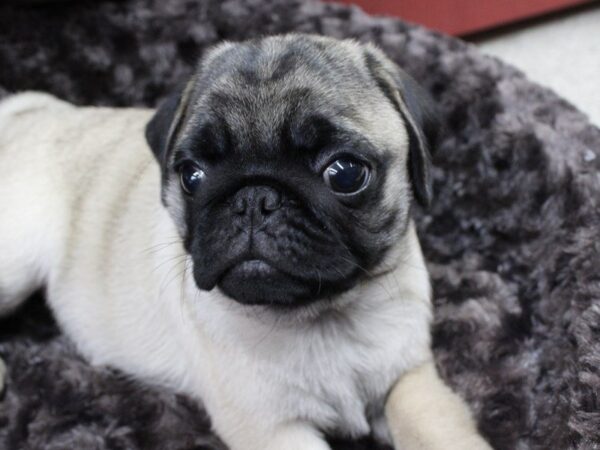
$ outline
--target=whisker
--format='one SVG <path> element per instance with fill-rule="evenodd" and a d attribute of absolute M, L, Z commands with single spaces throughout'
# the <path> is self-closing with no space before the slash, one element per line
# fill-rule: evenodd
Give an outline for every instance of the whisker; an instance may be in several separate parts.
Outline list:
<path fill-rule="evenodd" d="M 179 266 L 181 266 L 182 260 L 180 254 L 177 258 L 171 258 L 171 261 L 175 260 L 175 262 L 171 268 L 167 272 L 160 287 L 159 291 L 161 296 L 162 296 L 168 287 L 170 283 L 176 279 L 183 274 L 183 270 L 178 272 L 166 282 L 165 281 L 174 270 Z M 184 265 L 184 271 L 185 269 L 185 263 Z"/>
<path fill-rule="evenodd" d="M 321 293 L 322 285 L 322 279 L 321 272 L 317 269 L 319 268 L 314 267 L 317 273 L 318 277 L 318 285 L 317 296 Z"/>
<path fill-rule="evenodd" d="M 272 325 L 258 341 L 254 344 L 253 349 L 255 349 L 261 344 L 271 335 L 272 335 L 275 330 L 275 329 L 279 327 L 279 324 L 282 319 L 282 316 L 276 315 Z"/>
<path fill-rule="evenodd" d="M 381 287 L 386 293 L 389 296 L 390 300 L 394 298 L 394 296 L 390 289 L 386 287 L 384 283 L 376 278 L 374 274 L 363 267 L 359 264 L 354 261 L 344 257 L 340 255 L 337 256 L 365 273 L 370 279 Z M 338 270 L 338 273 L 342 274 Z"/>
<path fill-rule="evenodd" d="M 174 245 L 178 243 L 181 243 L 181 238 L 179 237 L 172 237 L 173 240 L 163 242 L 153 245 L 150 246 L 141 251 L 141 254 L 151 254 L 161 250 L 162 249 L 172 245 Z"/>
<path fill-rule="evenodd" d="M 184 263 L 184 268 L 180 290 L 180 297 L 179 301 L 180 317 L 181 322 L 184 323 L 185 321 L 185 292 L 187 275 L 191 261 L 191 258 L 187 258 Z M 199 290 L 196 288 L 194 296 L 194 302 L 196 301 Z"/>
<path fill-rule="evenodd" d="M 166 259 L 161 262 L 155 267 L 153 268 L 152 273 L 154 273 L 163 266 L 168 263 L 175 261 L 176 266 L 181 260 L 182 260 L 188 256 L 186 253 L 182 253 L 184 254 L 179 254 Z"/>

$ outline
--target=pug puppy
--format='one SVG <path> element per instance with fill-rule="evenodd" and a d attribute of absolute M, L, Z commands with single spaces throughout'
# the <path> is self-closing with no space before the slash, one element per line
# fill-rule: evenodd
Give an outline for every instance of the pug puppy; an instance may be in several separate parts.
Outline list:
<path fill-rule="evenodd" d="M 302 35 L 287 35 L 219 45 L 207 53 L 184 89 L 170 97 L 158 110 L 77 107 L 41 93 L 23 93 L 0 103 L 0 312 L 9 314 L 36 289 L 44 288 L 48 302 L 58 322 L 92 364 L 111 365 L 142 380 L 163 385 L 197 398 L 209 412 L 215 429 L 232 450 L 327 450 L 324 432 L 356 438 L 373 432 L 378 439 L 404 449 L 487 449 L 462 401 L 438 378 L 430 348 L 430 285 L 411 215 L 413 198 L 426 206 L 432 198 L 429 147 L 438 127 L 427 95 L 377 48 L 352 41 Z"/>

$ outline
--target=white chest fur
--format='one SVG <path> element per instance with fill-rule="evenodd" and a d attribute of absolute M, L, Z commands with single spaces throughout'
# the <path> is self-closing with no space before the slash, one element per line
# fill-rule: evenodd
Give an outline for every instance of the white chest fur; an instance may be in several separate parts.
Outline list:
<path fill-rule="evenodd" d="M 401 373 L 419 364 L 429 357 L 429 336 L 427 324 L 430 316 L 429 306 L 425 301 L 390 297 L 393 287 L 386 289 L 374 289 L 365 286 L 342 308 L 325 312 L 318 319 L 302 323 L 295 323 L 284 320 L 257 323 L 257 317 L 231 318 L 231 310 L 225 309 L 222 318 L 225 324 L 214 321 L 215 315 L 209 306 L 198 314 L 213 322 L 205 326 L 219 343 L 216 347 L 223 350 L 216 362 L 219 367 L 219 388 L 243 400 L 244 407 L 249 413 L 256 414 L 268 410 L 274 411 L 277 419 L 293 420 L 302 417 L 308 418 L 321 429 L 342 431 L 349 435 L 360 435 L 370 432 L 370 422 L 381 418 L 385 396 L 391 386 Z"/>

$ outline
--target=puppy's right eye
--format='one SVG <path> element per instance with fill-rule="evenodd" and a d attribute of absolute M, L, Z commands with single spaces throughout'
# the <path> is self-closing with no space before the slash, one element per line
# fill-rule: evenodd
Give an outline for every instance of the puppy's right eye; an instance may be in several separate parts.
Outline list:
<path fill-rule="evenodd" d="M 205 172 L 194 164 L 192 163 L 185 163 L 179 168 L 180 182 L 181 186 L 184 192 L 189 195 L 193 195 L 198 188 L 202 180 L 205 176 Z"/>

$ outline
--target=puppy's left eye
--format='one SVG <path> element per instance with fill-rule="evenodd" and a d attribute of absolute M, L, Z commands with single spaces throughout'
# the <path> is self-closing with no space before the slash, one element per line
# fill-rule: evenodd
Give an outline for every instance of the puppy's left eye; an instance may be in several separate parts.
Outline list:
<path fill-rule="evenodd" d="M 328 166 L 324 171 L 323 176 L 326 183 L 334 192 L 342 194 L 351 194 L 356 193 L 364 188 L 368 184 L 369 178 L 369 170 L 366 165 L 354 159 L 348 158 L 340 158 Z"/>
<path fill-rule="evenodd" d="M 204 171 L 192 163 L 185 163 L 179 168 L 180 179 L 180 183 L 182 188 L 185 193 L 189 195 L 193 195 L 196 191 L 205 175 Z"/>

